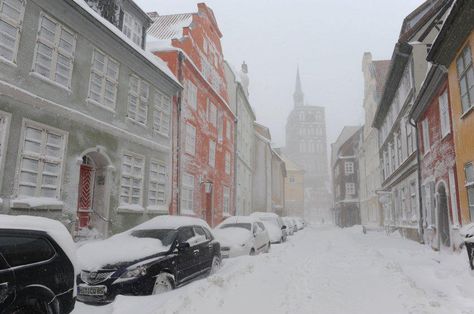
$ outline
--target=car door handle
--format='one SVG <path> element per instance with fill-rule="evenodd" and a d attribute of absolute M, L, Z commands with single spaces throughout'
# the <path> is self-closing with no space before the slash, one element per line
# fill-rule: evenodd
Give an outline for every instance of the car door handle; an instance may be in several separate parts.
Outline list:
<path fill-rule="evenodd" d="M 196 249 L 192 252 L 195 254 L 199 253 L 200 250 L 198 249 Z"/>

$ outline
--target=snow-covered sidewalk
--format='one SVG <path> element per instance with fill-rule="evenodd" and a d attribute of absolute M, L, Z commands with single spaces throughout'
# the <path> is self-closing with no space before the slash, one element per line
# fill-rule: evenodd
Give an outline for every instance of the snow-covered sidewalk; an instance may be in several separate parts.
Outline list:
<path fill-rule="evenodd" d="M 415 242 L 375 232 L 363 234 L 358 227 L 343 230 L 330 226 L 309 227 L 289 238 L 287 243 L 273 246 L 270 253 L 252 257 L 243 257 L 225 260 L 222 269 L 216 274 L 163 295 L 144 297 L 118 297 L 113 304 L 94 308 L 77 302 L 75 314 L 87 313 L 142 314 L 150 313 L 165 314 L 208 313 L 224 314 L 261 313 L 323 314 L 352 313 L 376 314 L 403 313 L 474 313 L 474 277 L 468 269 L 466 253 L 459 254 L 439 253 Z"/>

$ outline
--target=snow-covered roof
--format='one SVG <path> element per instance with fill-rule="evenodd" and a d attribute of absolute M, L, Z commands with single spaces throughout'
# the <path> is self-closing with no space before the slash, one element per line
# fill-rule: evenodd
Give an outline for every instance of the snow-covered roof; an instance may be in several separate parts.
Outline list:
<path fill-rule="evenodd" d="M 221 224 L 243 223 L 249 223 L 260 222 L 260 221 L 257 217 L 247 216 L 231 216 L 224 220 Z"/>
<path fill-rule="evenodd" d="M 191 25 L 193 18 L 193 13 L 186 13 L 184 14 L 163 15 L 156 17 L 154 22 L 147 31 L 150 35 L 156 38 L 161 39 L 178 39 L 182 37 L 184 27 L 188 27 Z"/>
<path fill-rule="evenodd" d="M 276 218 L 280 217 L 275 213 L 271 212 L 254 212 L 250 214 L 252 215 L 250 216 L 259 217 L 271 217 L 275 218 L 276 216 Z"/>
<path fill-rule="evenodd" d="M 0 215 L 0 229 L 30 230 L 45 232 L 54 239 L 71 261 L 77 274 L 79 268 L 78 268 L 75 245 L 69 232 L 63 224 L 58 221 L 46 218 L 33 216 L 22 216 Z"/>
<path fill-rule="evenodd" d="M 145 222 L 133 228 L 133 230 L 154 229 L 177 229 L 183 226 L 192 225 L 198 225 L 203 226 L 210 229 L 209 225 L 205 221 L 201 219 L 192 217 L 184 216 L 177 216 L 166 215 L 162 216 L 159 216 Z"/>
<path fill-rule="evenodd" d="M 142 56 L 162 72 L 168 76 L 177 84 L 181 87 L 181 84 L 168 67 L 165 62 L 151 53 L 142 49 L 141 47 L 136 44 L 123 33 L 115 26 L 108 21 L 95 11 L 83 0 L 72 0 L 88 13 L 111 31 L 123 41 L 131 47 Z"/>

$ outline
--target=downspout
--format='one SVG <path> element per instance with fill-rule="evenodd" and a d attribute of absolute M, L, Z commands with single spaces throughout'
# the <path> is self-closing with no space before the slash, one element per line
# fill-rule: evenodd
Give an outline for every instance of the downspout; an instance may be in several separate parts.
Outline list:
<path fill-rule="evenodd" d="M 177 105 L 177 134 L 176 161 L 177 171 L 176 169 L 177 177 L 176 183 L 177 185 L 177 215 L 181 215 L 181 206 L 180 197 L 182 188 L 181 183 L 181 123 L 182 99 L 183 93 L 181 90 L 179 93 Z M 177 67 L 178 71 L 178 81 L 184 84 L 182 65 L 184 60 L 184 56 L 181 51 L 178 54 L 178 63 Z"/>
<path fill-rule="evenodd" d="M 238 92 L 237 94 L 238 89 L 238 85 L 236 83 L 236 89 L 235 102 L 236 106 L 235 107 L 234 130 L 234 183 L 234 197 L 233 199 L 235 214 L 242 215 L 246 215 L 246 213 L 240 213 L 242 212 L 237 213 L 237 201 L 236 203 L 237 195 L 237 174 L 238 152 L 237 140 L 238 122 Z"/>
<path fill-rule="evenodd" d="M 415 122 L 411 119 L 408 119 L 410 125 L 414 127 L 415 129 L 416 143 L 417 171 L 418 180 L 419 206 L 419 221 L 418 225 L 420 236 L 420 243 L 425 245 L 424 241 L 424 237 L 423 218 L 424 220 L 423 213 L 422 190 L 421 184 L 422 180 L 421 173 L 421 163 L 420 150 L 418 129 Z"/>

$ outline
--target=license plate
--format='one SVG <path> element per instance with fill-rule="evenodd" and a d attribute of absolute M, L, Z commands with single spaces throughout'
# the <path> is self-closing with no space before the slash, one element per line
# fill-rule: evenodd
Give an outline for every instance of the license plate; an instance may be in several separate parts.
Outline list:
<path fill-rule="evenodd" d="M 86 286 L 80 285 L 78 288 L 78 294 L 82 295 L 95 296 L 101 296 L 105 295 L 106 291 L 106 287 L 104 286 Z"/>

